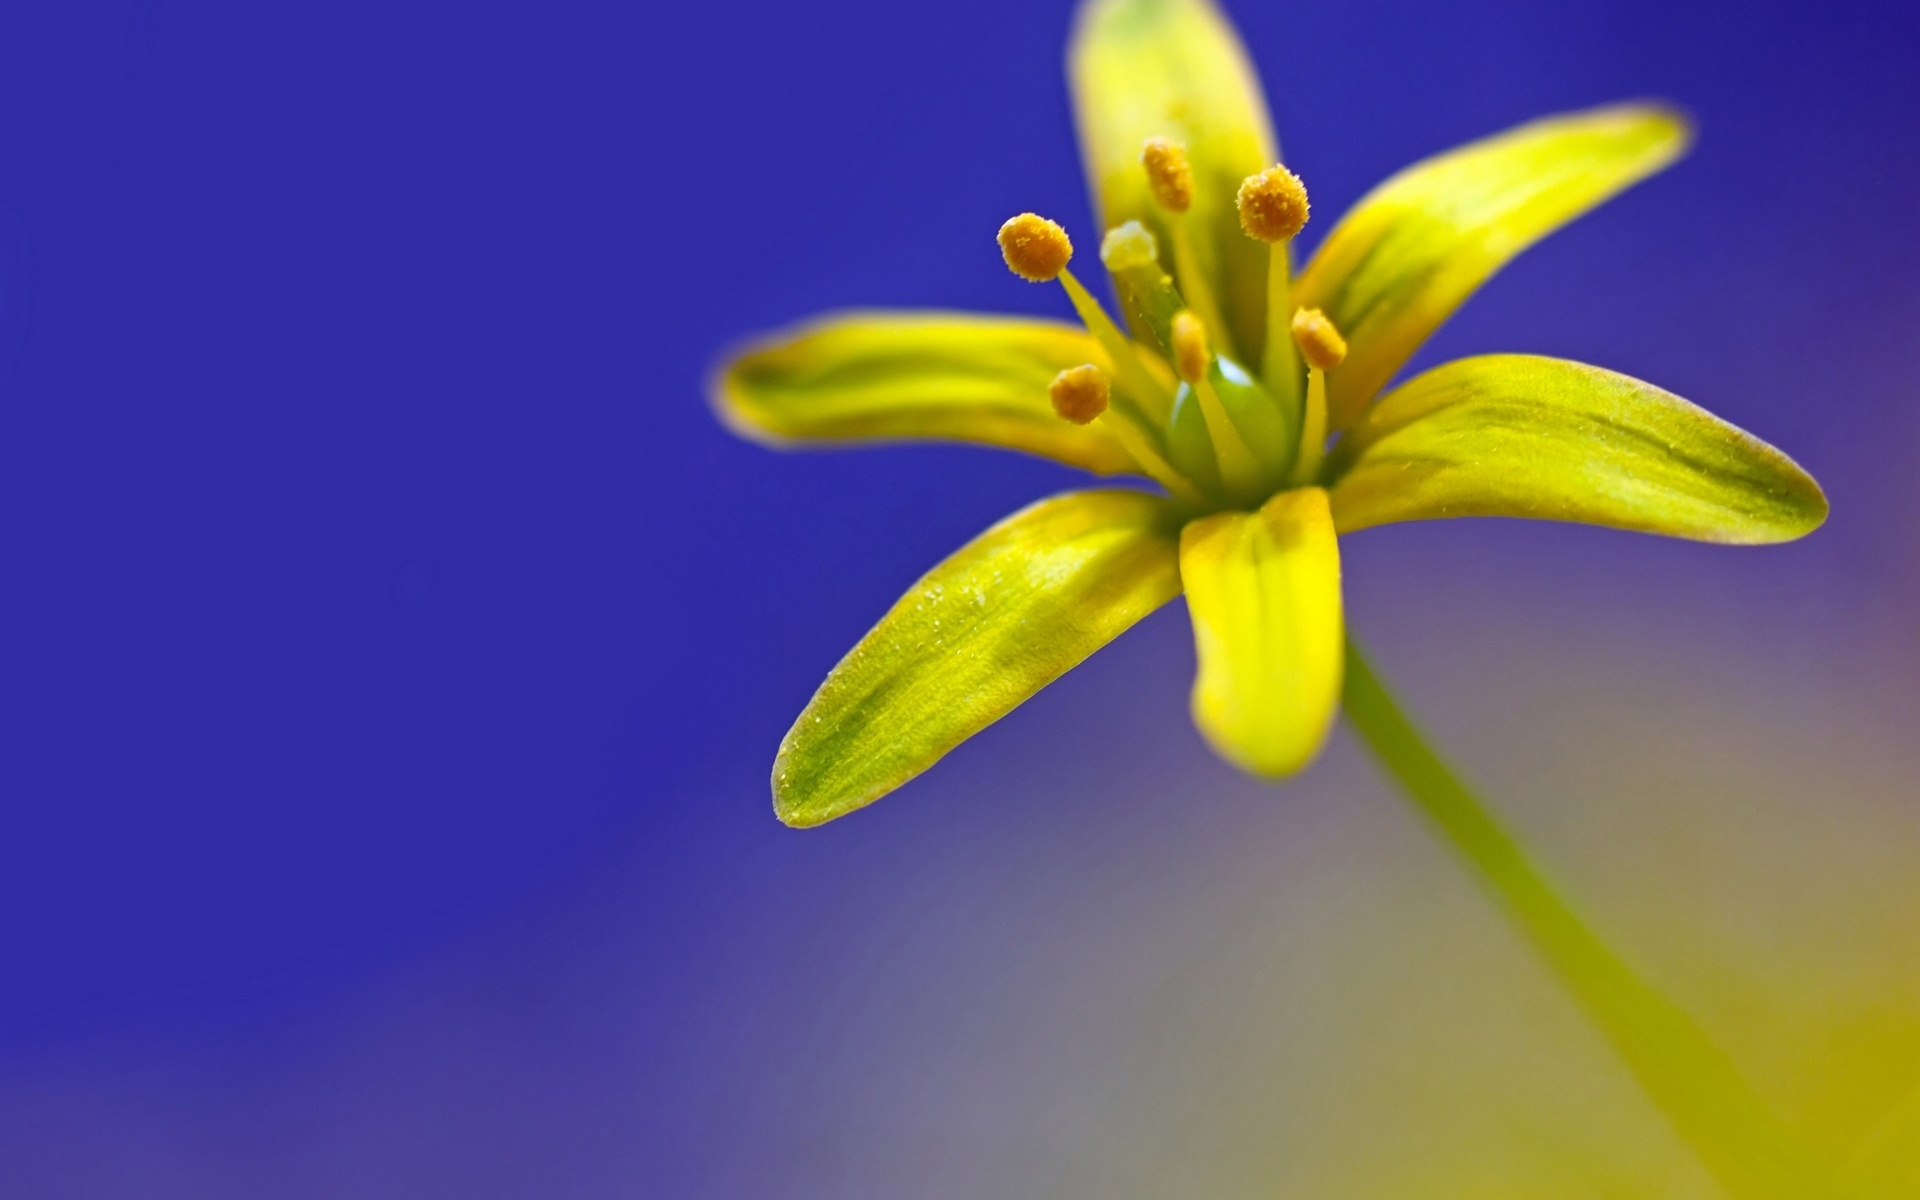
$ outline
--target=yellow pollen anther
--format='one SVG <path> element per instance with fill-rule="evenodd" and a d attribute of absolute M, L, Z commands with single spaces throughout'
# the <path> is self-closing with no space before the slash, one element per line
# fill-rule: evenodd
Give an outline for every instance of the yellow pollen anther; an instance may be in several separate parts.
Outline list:
<path fill-rule="evenodd" d="M 1009 219 L 999 228 L 998 241 L 1006 263 L 1014 273 L 1031 282 L 1047 282 L 1056 279 L 1072 257 L 1072 245 L 1064 229 L 1056 223 L 1030 212 Z"/>
<path fill-rule="evenodd" d="M 1250 237 L 1269 242 L 1287 241 L 1297 235 L 1307 222 L 1309 214 L 1308 197 L 1302 181 L 1283 166 L 1276 165 L 1243 180 L 1237 194 L 1238 212 L 1243 229 Z"/>
<path fill-rule="evenodd" d="M 1205 376 L 1211 357 L 1205 326 L 1192 312 L 1184 309 L 1174 315 L 1171 324 L 1171 336 L 1175 370 L 1180 378 L 1190 383 L 1196 383 Z"/>
<path fill-rule="evenodd" d="M 1049 397 L 1057 414 L 1072 423 L 1082 425 L 1089 423 L 1106 411 L 1110 401 L 1110 384 L 1106 374 L 1093 364 L 1085 364 L 1060 371 L 1049 385 Z"/>
<path fill-rule="evenodd" d="M 1345 358 L 1348 348 L 1345 340 L 1330 319 L 1320 309 L 1303 307 L 1294 313 L 1291 323 L 1291 334 L 1303 357 L 1313 369 L 1324 372 L 1337 367 Z"/>
<path fill-rule="evenodd" d="M 1158 248 L 1152 234 L 1139 221 L 1131 220 L 1108 231 L 1102 242 L 1100 252 L 1103 264 L 1113 273 L 1144 267 L 1157 262 Z"/>
<path fill-rule="evenodd" d="M 1191 206 L 1194 195 L 1193 175 L 1184 145 L 1161 137 L 1147 140 L 1142 150 L 1141 161 L 1147 175 L 1150 190 L 1156 203 L 1170 213 L 1185 213 Z"/>

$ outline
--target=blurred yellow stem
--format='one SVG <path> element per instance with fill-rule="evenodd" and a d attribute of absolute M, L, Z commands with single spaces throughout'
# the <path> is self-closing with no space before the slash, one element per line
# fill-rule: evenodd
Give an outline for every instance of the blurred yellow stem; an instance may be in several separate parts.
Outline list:
<path fill-rule="evenodd" d="M 1560 896 L 1522 848 L 1426 741 L 1351 639 L 1347 647 L 1344 709 L 1351 725 L 1413 805 L 1464 863 L 1621 1057 L 1643 1088 L 1730 1196 L 1740 1200 L 1800 1200 L 1829 1195 L 1831 1175 L 1776 1118 L 1690 1016 L 1650 985 L 1613 951 Z"/>

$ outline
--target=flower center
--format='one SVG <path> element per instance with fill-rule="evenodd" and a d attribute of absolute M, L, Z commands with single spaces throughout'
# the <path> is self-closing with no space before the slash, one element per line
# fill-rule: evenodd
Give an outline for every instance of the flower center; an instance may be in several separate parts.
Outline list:
<path fill-rule="evenodd" d="M 1099 247 L 1122 317 L 1117 323 L 1068 268 L 1074 247 L 1063 227 L 1035 213 L 1021 213 L 1002 225 L 997 240 L 1010 271 L 1031 282 L 1059 282 L 1106 360 L 1060 371 L 1048 393 L 1057 414 L 1079 425 L 1099 421 L 1148 474 L 1184 503 L 1201 510 L 1255 507 L 1278 490 L 1319 483 L 1327 439 L 1325 375 L 1345 358 L 1345 340 L 1324 313 L 1291 305 L 1289 244 L 1309 219 L 1308 195 L 1299 178 L 1278 164 L 1244 180 L 1235 198 L 1242 230 L 1270 247 L 1265 348 L 1257 375 L 1236 359 L 1227 324 L 1194 251 L 1187 221 L 1195 196 L 1195 176 L 1183 144 L 1156 137 L 1143 145 L 1141 163 L 1168 251 L 1140 220 L 1130 220 L 1107 231 Z"/>

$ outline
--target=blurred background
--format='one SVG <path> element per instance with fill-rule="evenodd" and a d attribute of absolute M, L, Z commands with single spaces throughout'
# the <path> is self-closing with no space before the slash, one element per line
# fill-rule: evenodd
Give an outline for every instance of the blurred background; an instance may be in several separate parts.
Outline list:
<path fill-rule="evenodd" d="M 1007 214 L 1034 208 L 1093 238 L 1061 74 L 1066 1 L 660 5 L 71 0 L 0 7 L 0 1194 L 12 1197 L 1714 1197 L 1715 1188 L 1549 976 L 1344 737 L 1309 775 L 1278 790 L 1244 780 L 1206 753 L 1184 716 L 1192 650 L 1176 603 L 881 806 L 808 834 L 775 823 L 765 783 L 775 744 L 827 668 L 919 573 L 1000 515 L 1077 479 L 1049 463 L 948 447 L 779 455 L 731 440 L 705 409 L 704 376 L 733 339 L 837 305 L 932 305 L 1065 314 L 1061 296 L 1010 278 L 991 239 Z M 1592 360 L 1672 388 L 1787 449 L 1826 484 L 1834 518 L 1803 544 L 1739 551 L 1570 527 L 1463 521 L 1369 531 L 1343 544 L 1353 625 L 1444 743 L 1603 930 L 1702 1020 L 1787 1120 L 1835 1153 L 1859 1146 L 1920 1092 L 1920 218 L 1920 8 L 1887 2 L 1228 3 L 1262 69 L 1287 159 L 1313 190 L 1309 246 L 1374 182 L 1416 158 L 1544 113 L 1639 95 L 1671 98 L 1698 117 L 1694 156 L 1527 253 L 1462 310 L 1420 361 L 1505 349 Z"/>

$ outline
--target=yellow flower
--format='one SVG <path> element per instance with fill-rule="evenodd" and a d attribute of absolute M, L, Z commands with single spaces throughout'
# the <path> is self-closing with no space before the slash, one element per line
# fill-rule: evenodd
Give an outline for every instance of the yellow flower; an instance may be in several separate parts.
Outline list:
<path fill-rule="evenodd" d="M 725 365 L 715 383 L 717 409 L 737 431 L 772 443 L 953 439 L 1036 453 L 1100 475 L 1134 475 L 1162 490 L 1088 489 L 1047 498 L 999 523 L 924 576 L 830 674 L 783 742 L 772 774 L 776 812 L 791 825 L 816 825 L 862 806 L 904 783 L 1175 595 L 1186 593 L 1200 663 L 1191 703 L 1197 726 L 1222 756 L 1259 775 L 1282 778 L 1309 764 L 1324 743 L 1340 700 L 1345 657 L 1338 536 L 1381 524 L 1461 516 L 1511 516 L 1582 522 L 1715 542 L 1759 544 L 1799 538 L 1823 522 L 1827 505 L 1815 481 L 1780 452 L 1669 392 L 1601 368 L 1531 355 L 1491 355 L 1450 362 L 1383 391 L 1423 339 L 1509 258 L 1557 226 L 1677 159 L 1689 140 L 1685 120 L 1663 107 L 1629 103 L 1538 120 L 1414 165 L 1379 185 L 1335 226 L 1295 279 L 1290 242 L 1310 216 L 1305 185 L 1280 162 L 1257 79 L 1231 26 L 1208 0 L 1089 0 L 1079 15 L 1068 55 L 1079 130 L 1119 322 L 1075 278 L 1066 230 L 1036 214 L 1018 214 L 1001 229 L 1001 251 L 1018 276 L 1063 285 L 1082 324 L 948 312 L 838 313 L 755 346 Z"/>

